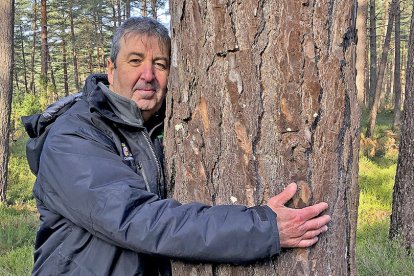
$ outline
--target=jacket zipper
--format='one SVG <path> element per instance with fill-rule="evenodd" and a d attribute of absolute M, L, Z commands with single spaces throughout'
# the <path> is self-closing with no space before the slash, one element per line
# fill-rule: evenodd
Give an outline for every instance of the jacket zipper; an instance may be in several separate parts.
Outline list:
<path fill-rule="evenodd" d="M 152 142 L 151 142 L 146 130 L 143 130 L 142 132 L 145 139 L 149 146 L 151 150 L 152 156 L 153 156 L 157 166 L 157 181 L 158 195 L 161 199 L 160 183 L 161 171 L 161 166 L 159 161 L 155 153 L 155 150 L 153 145 Z"/>

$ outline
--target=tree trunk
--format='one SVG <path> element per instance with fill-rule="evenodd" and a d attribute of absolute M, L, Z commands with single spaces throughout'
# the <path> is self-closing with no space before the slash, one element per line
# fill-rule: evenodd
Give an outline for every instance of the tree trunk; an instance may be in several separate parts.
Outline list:
<path fill-rule="evenodd" d="M 147 1 L 145 0 L 141 0 L 141 12 L 142 16 L 147 16 Z"/>
<path fill-rule="evenodd" d="M 157 0 L 151 0 L 151 16 L 155 19 L 157 19 Z"/>
<path fill-rule="evenodd" d="M 30 91 L 35 94 L 36 93 L 35 80 L 35 59 L 36 45 L 36 41 L 37 21 L 37 5 L 36 0 L 34 0 L 32 5 L 33 9 L 33 13 L 32 30 L 33 34 L 32 39 L 32 43 L 31 62 L 31 76 L 30 87 Z"/>
<path fill-rule="evenodd" d="M 343 1 L 332 3 L 328 1 L 296 1 L 286 0 L 264 1 L 223 1 L 208 2 L 174 0 L 170 3 L 172 34 L 172 61 L 167 102 L 165 141 L 166 171 L 171 195 L 182 202 L 198 201 L 213 205 L 235 203 L 249 206 L 265 204 L 270 197 L 280 192 L 291 181 L 298 182 L 302 191 L 294 201 L 294 207 L 302 207 L 321 201 L 329 202 L 333 223 L 328 234 L 322 235 L 317 245 L 309 249 L 297 249 L 287 250 L 274 260 L 266 260 L 250 266 L 198 265 L 173 262 L 173 273 L 177 275 L 355 275 L 355 240 L 358 192 L 357 183 L 359 139 L 359 110 L 355 88 L 355 39 L 356 1 Z"/>
<path fill-rule="evenodd" d="M 121 26 L 122 20 L 121 12 L 122 10 L 121 5 L 121 1 L 119 0 L 117 0 L 117 14 L 118 26 Z"/>
<path fill-rule="evenodd" d="M 46 0 L 41 0 L 41 24 L 42 28 L 41 33 L 41 71 L 42 83 L 45 89 L 47 87 L 48 77 L 47 78 L 48 68 L 48 52 L 47 31 L 47 13 Z"/>
<path fill-rule="evenodd" d="M 9 149 L 10 116 L 11 112 L 12 92 L 13 66 L 13 42 L 14 20 L 14 1 L 10 0 L 0 2 L 0 22 L 2 27 L 0 29 L 0 60 L 3 62 L 0 62 L 0 202 L 5 202 L 6 198 L 7 184 Z"/>
<path fill-rule="evenodd" d="M 23 33 L 22 26 L 23 25 L 19 24 L 20 35 L 21 43 L 21 50 L 23 66 L 23 73 L 25 89 L 25 93 L 28 93 L 28 85 L 27 76 L 26 61 L 26 57 L 24 43 L 24 38 Z"/>
<path fill-rule="evenodd" d="M 74 72 L 74 77 L 76 89 L 76 91 L 80 91 L 79 76 L 78 66 L 77 53 L 76 41 L 74 24 L 73 5 L 73 0 L 71 0 L 71 5 L 69 11 L 70 22 L 71 36 L 71 40 L 72 56 Z"/>
<path fill-rule="evenodd" d="M 374 101 L 376 86 L 377 78 L 377 69 L 376 36 L 376 17 L 375 0 L 370 0 L 370 78 L 370 82 L 369 88 L 370 86 L 368 101 L 368 105 L 369 111 L 372 107 L 372 105 Z"/>
<path fill-rule="evenodd" d="M 388 53 L 390 46 L 391 37 L 394 21 L 396 10 L 396 0 L 392 0 L 389 10 L 388 22 L 387 27 L 384 43 L 382 50 L 382 54 L 378 73 L 377 82 L 375 86 L 375 94 L 373 103 L 371 107 L 368 127 L 366 133 L 366 137 L 371 137 L 374 133 L 376 123 L 376 119 L 378 111 L 380 100 L 381 90 L 384 77 L 384 74 L 387 61 Z"/>
<path fill-rule="evenodd" d="M 356 24 L 358 37 L 358 42 L 356 51 L 356 68 L 357 72 L 356 77 L 357 96 L 360 107 L 364 107 L 365 98 L 366 94 L 365 87 L 366 79 L 365 81 L 367 62 L 367 18 L 368 4 L 368 0 L 358 0 L 358 11 Z"/>
<path fill-rule="evenodd" d="M 393 126 L 395 129 L 399 129 L 401 122 L 401 64 L 401 54 L 400 50 L 401 44 L 400 31 L 401 11 L 400 6 L 400 2 L 401 1 L 397 0 L 397 4 L 395 18 L 395 41 L 394 74 L 394 119 Z"/>
<path fill-rule="evenodd" d="M 390 236 L 393 237 L 400 235 L 403 239 L 405 247 L 411 251 L 414 247 L 414 213 L 411 208 L 414 204 L 414 172 L 413 168 L 414 156 L 414 94 L 414 7 L 413 10 L 411 18 L 410 36 L 409 40 L 406 76 L 405 96 L 403 116 L 401 134 L 399 155 L 393 197 L 393 201 L 390 230 Z"/>
<path fill-rule="evenodd" d="M 48 60 L 50 72 L 50 76 L 52 84 L 52 91 L 51 95 L 49 95 L 51 99 L 51 102 L 57 101 L 59 98 L 59 97 L 56 84 L 55 75 L 55 74 L 52 63 L 52 59 L 50 55 L 49 50 L 47 54 L 48 56 Z"/>
<path fill-rule="evenodd" d="M 64 90 L 65 96 L 68 96 L 69 94 L 68 75 L 68 70 L 67 57 L 66 40 L 63 33 L 62 40 L 62 54 L 63 68 L 64 74 L 63 72 Z"/>
<path fill-rule="evenodd" d="M 131 14 L 131 9 L 130 0 L 126 0 L 125 2 L 125 6 L 126 16 L 127 19 L 130 18 Z"/>

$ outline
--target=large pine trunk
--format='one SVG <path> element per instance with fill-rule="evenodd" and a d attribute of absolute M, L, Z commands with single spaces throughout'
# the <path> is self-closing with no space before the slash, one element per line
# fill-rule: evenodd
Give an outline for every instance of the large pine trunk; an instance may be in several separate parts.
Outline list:
<path fill-rule="evenodd" d="M 391 237 L 401 236 L 404 242 L 405 248 L 412 250 L 414 247 L 414 213 L 412 209 L 414 205 L 414 172 L 413 168 L 414 156 L 414 71 L 414 9 L 413 10 L 411 21 L 410 37 L 409 41 L 406 77 L 405 96 L 400 144 L 400 148 L 393 197 L 393 201 L 391 221 L 390 232 Z"/>
<path fill-rule="evenodd" d="M 13 53 L 14 7 L 14 0 L 0 1 L 0 25 L 2 26 L 0 29 L 0 103 L 0 202 L 4 202 L 6 200 L 7 180 L 9 150 L 10 113 L 11 114 L 12 87 L 13 69 Z"/>
<path fill-rule="evenodd" d="M 356 1 L 293 1 L 289 0 L 261 1 L 216 1 L 174 0 L 170 3 L 172 19 L 172 61 L 168 96 L 165 140 L 166 146 L 166 170 L 172 196 L 182 202 L 198 201 L 210 204 L 242 204 L 250 206 L 265 204 L 270 197 L 282 191 L 286 184 L 295 181 L 300 185 L 300 191 L 293 203 L 296 208 L 322 201 L 330 203 L 329 213 L 332 217 L 329 233 L 322 235 L 317 245 L 310 249 L 285 250 L 279 257 L 247 267 L 220 265 L 198 265 L 174 263 L 173 270 L 176 275 L 355 275 L 355 238 L 358 195 L 357 183 L 359 138 L 358 134 L 359 112 L 355 86 L 355 32 Z"/>

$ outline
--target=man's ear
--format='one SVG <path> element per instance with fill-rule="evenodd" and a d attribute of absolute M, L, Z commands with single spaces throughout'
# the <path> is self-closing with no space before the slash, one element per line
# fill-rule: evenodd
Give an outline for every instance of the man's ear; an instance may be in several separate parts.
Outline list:
<path fill-rule="evenodd" d="M 108 80 L 111 86 L 113 83 L 113 79 L 114 75 L 115 65 L 111 60 L 112 59 L 108 58 L 107 63 L 107 68 Z"/>

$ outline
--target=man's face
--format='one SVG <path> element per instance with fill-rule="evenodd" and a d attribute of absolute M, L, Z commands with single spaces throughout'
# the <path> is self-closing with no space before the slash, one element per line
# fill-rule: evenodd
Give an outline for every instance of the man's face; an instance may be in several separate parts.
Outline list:
<path fill-rule="evenodd" d="M 120 49 L 115 62 L 116 65 L 108 59 L 108 78 L 111 90 L 120 95 L 133 100 L 141 111 L 144 121 L 148 120 L 161 106 L 166 93 L 169 70 L 169 56 L 166 47 L 162 45 L 158 38 L 151 36 L 131 34 L 126 34 L 120 41 Z"/>

